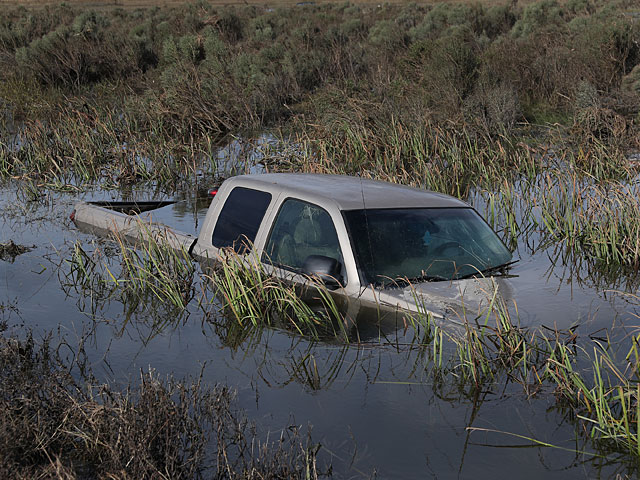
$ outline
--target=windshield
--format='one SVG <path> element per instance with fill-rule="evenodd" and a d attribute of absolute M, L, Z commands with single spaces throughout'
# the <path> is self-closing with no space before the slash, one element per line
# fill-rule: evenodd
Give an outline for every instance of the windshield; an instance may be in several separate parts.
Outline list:
<path fill-rule="evenodd" d="M 368 284 L 389 284 L 399 279 L 408 279 L 412 281 L 457 279 L 495 268 L 509 262 L 512 255 L 488 224 L 472 208 L 413 208 L 409 209 L 375 209 L 344 211 L 343 214 L 349 231 L 362 281 Z"/>

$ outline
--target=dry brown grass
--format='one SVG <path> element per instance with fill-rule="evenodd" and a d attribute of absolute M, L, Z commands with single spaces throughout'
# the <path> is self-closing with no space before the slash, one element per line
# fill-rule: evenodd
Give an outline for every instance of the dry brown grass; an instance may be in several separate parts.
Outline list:
<path fill-rule="evenodd" d="M 48 338 L 38 344 L 29 333 L 25 341 L 5 336 L 0 328 L 0 411 L 0 479 L 62 479 L 89 478 L 134 479 L 142 478 L 167 479 L 222 478 L 232 480 L 275 478 L 318 478 L 316 467 L 317 445 L 310 445 L 308 436 L 287 429 L 276 442 L 262 442 L 257 436 L 256 428 L 234 404 L 234 394 L 225 386 L 206 387 L 200 380 L 180 381 L 160 377 L 151 370 L 122 388 L 98 382 L 87 370 L 81 354 L 71 362 L 62 359 Z"/>

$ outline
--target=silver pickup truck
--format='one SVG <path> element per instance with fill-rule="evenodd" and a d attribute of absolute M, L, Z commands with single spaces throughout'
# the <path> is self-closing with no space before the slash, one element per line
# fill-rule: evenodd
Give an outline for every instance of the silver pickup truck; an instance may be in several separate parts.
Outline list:
<path fill-rule="evenodd" d="M 452 317 L 462 312 L 481 312 L 499 288 L 501 296 L 509 296 L 509 284 L 504 278 L 492 276 L 512 264 L 512 255 L 492 229 L 473 208 L 458 199 L 429 191 L 355 177 L 312 174 L 259 174 L 232 177 L 225 181 L 215 194 L 197 238 L 157 224 L 145 225 L 145 231 L 161 232 L 171 245 L 188 250 L 194 258 L 206 262 L 216 261 L 223 249 L 232 249 L 239 254 L 259 259 L 270 272 L 288 281 L 303 285 L 320 278 L 331 291 L 354 302 L 430 313 L 437 317 Z M 72 216 L 76 224 L 106 230 L 116 230 L 134 239 L 140 236 L 140 223 L 131 216 L 86 203 L 78 203 Z"/>

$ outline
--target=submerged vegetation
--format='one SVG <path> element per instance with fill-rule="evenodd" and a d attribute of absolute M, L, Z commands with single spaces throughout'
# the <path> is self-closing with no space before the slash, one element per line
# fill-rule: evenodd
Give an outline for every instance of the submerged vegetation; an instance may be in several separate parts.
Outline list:
<path fill-rule="evenodd" d="M 439 389 L 457 390 L 459 395 L 469 398 L 506 389 L 509 384 L 520 385 L 527 396 L 536 396 L 546 391 L 555 394 L 557 407 L 566 412 L 592 444 L 596 452 L 588 454 L 607 458 L 618 455 L 630 459 L 631 465 L 640 461 L 640 402 L 638 337 L 634 335 L 629 351 L 621 358 L 619 349 L 609 337 L 578 341 L 578 334 L 571 330 L 566 331 L 520 328 L 516 310 L 515 316 L 495 289 L 489 307 L 477 318 L 462 318 L 463 324 L 460 331 L 440 327 L 425 313 L 409 320 L 424 343 L 423 366 L 432 377 Z M 548 447 L 555 446 L 530 438 L 526 439 Z M 513 432 L 494 432 L 505 434 Z"/>
<path fill-rule="evenodd" d="M 0 337 L 0 368 L 3 380 L 0 390 L 0 403 L 3 413 L 0 423 L 0 471 L 4 478 L 84 478 L 88 476 L 104 478 L 162 478 L 183 479 L 204 478 L 237 479 L 268 478 L 318 478 L 321 473 L 316 463 L 319 447 L 299 431 L 284 431 L 276 441 L 262 441 L 242 410 L 235 406 L 234 392 L 223 386 L 206 387 L 197 379 L 178 381 L 172 378 L 162 379 L 152 371 L 141 373 L 138 383 L 122 387 L 98 382 L 87 368 L 84 357 L 68 360 L 52 347 L 49 337 L 38 344 L 30 334 L 26 339 Z"/>

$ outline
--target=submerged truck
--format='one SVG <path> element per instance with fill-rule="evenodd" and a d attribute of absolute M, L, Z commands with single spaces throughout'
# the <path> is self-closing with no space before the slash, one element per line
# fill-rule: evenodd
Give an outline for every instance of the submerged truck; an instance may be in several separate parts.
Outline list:
<path fill-rule="evenodd" d="M 98 205 L 82 202 L 76 205 L 72 217 L 77 226 L 118 233 L 135 240 L 143 234 L 158 234 L 174 248 L 184 248 L 197 260 L 207 263 L 215 262 L 226 251 L 232 250 L 241 257 L 256 259 L 272 274 L 286 281 L 303 286 L 320 281 L 335 295 L 357 304 L 431 314 L 438 318 L 451 318 L 482 311 L 498 291 L 504 297 L 510 297 L 510 285 L 502 273 L 513 263 L 512 254 L 485 220 L 467 203 L 449 196 L 430 191 L 356 177 L 335 175 L 274 173 L 236 176 L 226 180 L 215 193 L 198 236 L 193 236 L 156 223 L 141 223 L 137 217 Z"/>

